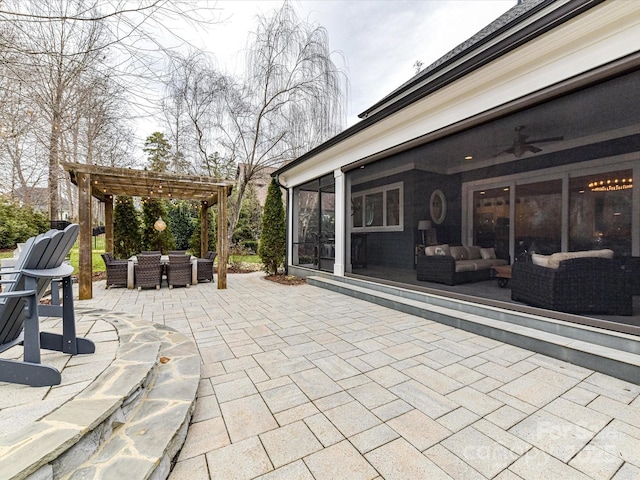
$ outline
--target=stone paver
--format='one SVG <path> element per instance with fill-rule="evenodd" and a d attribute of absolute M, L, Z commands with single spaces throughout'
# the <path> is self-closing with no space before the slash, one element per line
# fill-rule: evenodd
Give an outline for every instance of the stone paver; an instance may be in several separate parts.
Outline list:
<path fill-rule="evenodd" d="M 194 339 L 202 361 L 198 400 L 187 439 L 169 479 L 299 479 L 494 478 L 500 480 L 552 478 L 624 480 L 640 476 L 640 386 L 451 327 L 307 285 L 288 287 L 264 281 L 261 273 L 228 276 L 228 290 L 217 290 L 213 282 L 186 289 L 129 291 L 125 289 L 104 290 L 98 281 L 91 301 L 77 302 L 82 306 L 107 306 L 114 311 L 139 312 L 144 319 L 174 327 Z M 55 408 L 56 392 L 52 388 L 45 401 L 42 393 L 14 392 L 2 385 L 0 425 L 22 406 L 47 401 Z M 82 383 L 85 371 L 68 371 L 76 386 Z M 108 329 L 103 329 L 104 348 L 110 343 Z M 70 391 L 58 390 L 57 396 L 74 395 Z M 9 447 L 2 442 L 0 427 L 0 449 Z"/>

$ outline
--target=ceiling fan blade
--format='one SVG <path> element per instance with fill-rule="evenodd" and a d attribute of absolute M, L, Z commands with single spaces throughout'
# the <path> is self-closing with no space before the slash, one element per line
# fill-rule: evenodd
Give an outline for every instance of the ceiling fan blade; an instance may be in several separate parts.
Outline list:
<path fill-rule="evenodd" d="M 537 147 L 533 145 L 528 145 L 527 144 L 526 149 L 532 153 L 537 153 L 541 151 L 542 151 L 542 149 Z"/>
<path fill-rule="evenodd" d="M 560 141 L 564 139 L 564 137 L 563 136 L 560 136 L 556 137 L 552 137 L 527 141 L 524 143 L 528 144 L 531 144 L 547 142 L 551 142 Z"/>
<path fill-rule="evenodd" d="M 502 155 L 507 154 L 514 154 L 515 152 L 515 147 L 511 146 L 511 147 L 498 153 L 492 156 L 494 157 L 491 158 L 495 158 Z"/>

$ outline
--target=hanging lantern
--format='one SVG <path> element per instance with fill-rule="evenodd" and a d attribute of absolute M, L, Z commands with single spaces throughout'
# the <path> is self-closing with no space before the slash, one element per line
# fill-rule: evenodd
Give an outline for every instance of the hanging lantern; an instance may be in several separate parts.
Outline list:
<path fill-rule="evenodd" d="M 160 216 L 157 221 L 154 223 L 154 227 L 157 231 L 161 232 L 165 230 L 167 225 L 166 224 Z"/>

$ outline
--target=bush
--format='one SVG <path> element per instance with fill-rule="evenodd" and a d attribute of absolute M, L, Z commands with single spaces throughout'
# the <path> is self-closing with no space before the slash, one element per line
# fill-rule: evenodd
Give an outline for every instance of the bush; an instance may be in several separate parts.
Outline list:
<path fill-rule="evenodd" d="M 259 242 L 254 240 L 246 240 L 242 242 L 242 244 L 244 248 L 252 253 L 257 253 L 259 246 Z"/>
<path fill-rule="evenodd" d="M 4 198 L 0 198 L 0 249 L 15 249 L 17 244 L 25 241 L 30 237 L 46 232 L 49 228 L 49 220 L 46 214 L 38 211 L 34 211 L 32 207 L 25 206 L 21 206 L 16 203 Z"/>

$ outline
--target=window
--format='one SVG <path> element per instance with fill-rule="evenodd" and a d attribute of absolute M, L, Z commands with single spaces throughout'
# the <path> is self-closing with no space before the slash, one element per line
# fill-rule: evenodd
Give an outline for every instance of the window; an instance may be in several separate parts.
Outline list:
<path fill-rule="evenodd" d="M 506 258 L 509 254 L 510 199 L 510 187 L 506 186 L 478 191 L 473 192 L 473 200 L 474 204 L 473 213 L 473 244 L 482 247 L 492 247 L 496 249 L 496 253 L 502 258 Z"/>
<path fill-rule="evenodd" d="M 559 179 L 516 186 L 515 223 L 515 252 L 517 256 L 525 252 L 531 253 L 550 254 L 561 251 L 561 235 L 562 181 Z"/>
<path fill-rule="evenodd" d="M 622 170 L 574 178 L 570 179 L 570 210 L 569 251 L 605 248 L 611 248 L 619 255 L 631 255 L 632 189 L 633 185 L 632 170 Z"/>
<path fill-rule="evenodd" d="M 403 184 L 401 182 L 381 187 L 363 191 L 352 194 L 351 203 L 352 227 L 354 231 L 403 231 Z"/>

